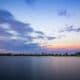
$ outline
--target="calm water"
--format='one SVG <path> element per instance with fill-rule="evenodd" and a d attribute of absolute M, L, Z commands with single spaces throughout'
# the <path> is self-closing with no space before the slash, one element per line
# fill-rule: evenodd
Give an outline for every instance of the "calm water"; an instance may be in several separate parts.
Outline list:
<path fill-rule="evenodd" d="M 32 57 L 20 56 L 22 57 L 18 56 L 16 57 L 12 56 L 8 57 L 9 56 L 3 56 L 5 57 L 0 57 L 0 80 L 80 80 L 80 57 Z"/>

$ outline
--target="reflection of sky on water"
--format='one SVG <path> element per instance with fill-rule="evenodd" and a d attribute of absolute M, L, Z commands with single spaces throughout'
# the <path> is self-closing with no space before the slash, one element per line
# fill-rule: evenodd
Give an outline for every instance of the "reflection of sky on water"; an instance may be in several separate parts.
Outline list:
<path fill-rule="evenodd" d="M 0 80 L 2 77 L 2 80 L 6 80 L 4 79 L 11 80 L 27 80 L 25 79 L 32 80 L 80 80 L 80 58 L 78 57 L 0 57 Z"/>

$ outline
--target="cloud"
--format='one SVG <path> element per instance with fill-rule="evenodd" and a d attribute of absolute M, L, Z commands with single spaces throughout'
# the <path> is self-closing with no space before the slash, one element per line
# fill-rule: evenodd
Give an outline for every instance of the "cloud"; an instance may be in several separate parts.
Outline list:
<path fill-rule="evenodd" d="M 69 16 L 69 12 L 65 9 L 63 10 L 58 11 L 58 15 L 61 16 Z"/>
<path fill-rule="evenodd" d="M 0 10 L 0 23 L 5 23 L 10 21 L 14 19 L 13 15 L 6 10 Z"/>
<path fill-rule="evenodd" d="M 46 38 L 46 39 L 51 40 L 55 38 L 53 37 L 49 37 L 51 36 L 47 37 L 42 31 L 35 31 L 30 25 L 30 24 L 22 22 L 16 19 L 13 15 L 13 14 L 6 10 L 0 10 L 0 49 L 4 49 L 8 51 L 10 50 L 11 51 L 34 51 L 32 50 L 36 51 L 40 51 L 41 49 L 40 43 L 38 42 L 34 42 L 34 40 L 38 40 L 42 39 L 42 40 Z M 33 34 L 33 33 L 38 34 L 34 36 L 30 35 Z"/>
<path fill-rule="evenodd" d="M 47 37 L 48 40 L 52 40 L 56 39 L 56 37 Z"/>
<path fill-rule="evenodd" d="M 26 4 L 31 6 L 35 4 L 36 0 L 25 0 Z"/>
<path fill-rule="evenodd" d="M 33 32 L 33 29 L 29 26 L 31 25 L 23 23 L 19 21 L 14 20 L 16 21 L 12 21 L 8 24 L 10 24 L 11 28 L 19 33 L 25 33 L 25 34 Z"/>
<path fill-rule="evenodd" d="M 31 42 L 33 42 L 34 36 L 33 38 L 30 34 L 34 32 L 33 28 L 28 24 L 22 22 L 15 19 L 14 17 L 9 11 L 5 10 L 0 10 L 0 44 L 3 44 L 1 45 L 0 46 L 1 49 L 14 50 L 24 50 L 22 51 L 27 50 L 25 51 L 29 50 L 32 51 L 33 49 L 40 48 L 40 47 L 38 43 L 32 44 Z M 26 41 L 26 43 L 30 42 L 29 44 L 25 44 Z"/>
<path fill-rule="evenodd" d="M 48 38 L 46 34 L 41 31 L 36 31 L 31 27 L 29 23 L 25 23 L 18 20 L 12 15 L 13 14 L 6 10 L 0 10 L 0 49 L 5 49 L 6 51 L 10 51 L 8 50 L 13 51 L 29 51 L 36 52 L 36 51 L 40 52 L 41 51 L 41 47 L 39 42 L 34 42 L 34 40 L 42 40 L 40 39 L 44 40 L 45 39 L 50 40 L 57 39 L 54 37 L 48 36 Z M 34 34 L 34 36 L 32 35 L 30 34 Z"/>
<path fill-rule="evenodd" d="M 26 51 L 30 52 L 34 52 L 39 51 L 41 47 L 40 46 L 38 43 L 30 43 L 32 42 L 29 43 L 30 42 L 26 40 L 26 43 L 28 43 L 28 44 L 25 44 L 23 40 L 22 41 L 22 36 L 20 40 L 18 37 L 18 40 L 9 39 L 9 37 L 4 37 L 0 39 L 0 49 L 5 49 L 9 51 L 13 51 L 16 52 L 14 51 L 23 52 L 25 51 L 28 52 Z M 29 39 L 30 41 L 30 38 L 26 38 Z M 31 39 L 32 41 L 32 36 Z M 2 44 L 2 45 L 1 46 L 1 44 Z"/>
<path fill-rule="evenodd" d="M 3 47 L 8 50 L 19 51 L 24 51 L 22 52 L 27 51 L 33 52 L 37 50 L 35 49 L 39 50 L 40 48 L 40 47 L 37 43 L 31 44 L 33 43 L 27 44 L 23 44 L 23 42 L 21 41 L 17 41 L 13 42 L 15 41 L 11 41 L 4 44 L 7 44 Z M 12 45 L 12 43 L 13 43 L 13 44 Z"/>
<path fill-rule="evenodd" d="M 0 24 L 0 36 L 6 36 L 4 37 L 8 36 L 7 37 L 12 35 L 8 33 L 4 30 L 7 29 L 7 24 L 5 29 L 4 27 L 5 26 Z"/>
<path fill-rule="evenodd" d="M 35 33 L 42 35 L 44 35 L 44 33 L 40 31 L 35 31 Z"/>
<path fill-rule="evenodd" d="M 37 38 L 44 39 L 46 37 L 42 36 L 37 36 Z"/>
<path fill-rule="evenodd" d="M 11 28 L 13 30 L 17 31 L 18 33 L 25 33 L 26 34 L 26 33 L 30 33 L 33 32 L 33 29 L 30 26 L 29 24 L 24 23 L 15 19 L 14 19 L 14 16 L 9 12 L 5 10 L 0 10 L 0 24 L 1 26 L 4 25 L 3 28 L 6 28 L 7 29 L 7 28 Z M 8 26 L 6 25 L 7 22 Z M 1 24 L 2 24 L 2 25 Z M 26 33 L 25 33 L 26 32 Z"/>
<path fill-rule="evenodd" d="M 65 32 L 65 31 L 69 32 L 73 32 L 71 31 L 76 32 L 80 32 L 80 27 L 76 28 L 73 28 L 75 27 L 71 25 L 71 26 L 66 27 L 63 31 L 62 29 L 61 32 Z"/>
<path fill-rule="evenodd" d="M 53 40 L 57 38 L 53 36 L 46 36 L 43 32 L 39 31 L 36 31 L 34 32 L 38 34 L 38 38 L 40 38 L 45 39 L 45 38 L 49 40 Z"/>

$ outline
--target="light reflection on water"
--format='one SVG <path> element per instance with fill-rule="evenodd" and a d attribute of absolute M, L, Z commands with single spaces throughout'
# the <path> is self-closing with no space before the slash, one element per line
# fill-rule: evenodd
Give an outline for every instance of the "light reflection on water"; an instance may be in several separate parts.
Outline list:
<path fill-rule="evenodd" d="M 80 80 L 80 58 L 78 57 L 32 57 L 20 56 L 14 57 L 10 56 L 12 57 L 4 56 L 6 57 L 0 57 L 0 80 Z"/>

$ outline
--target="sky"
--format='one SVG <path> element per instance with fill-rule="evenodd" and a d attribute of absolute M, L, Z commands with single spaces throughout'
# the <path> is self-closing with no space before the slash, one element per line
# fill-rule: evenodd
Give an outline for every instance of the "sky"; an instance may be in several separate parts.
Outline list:
<path fill-rule="evenodd" d="M 37 53 L 44 52 L 49 53 L 54 52 L 71 52 L 80 51 L 80 1 L 78 0 L 0 0 L 0 52 L 11 52 L 16 53 L 20 52 L 29 53 Z"/>

